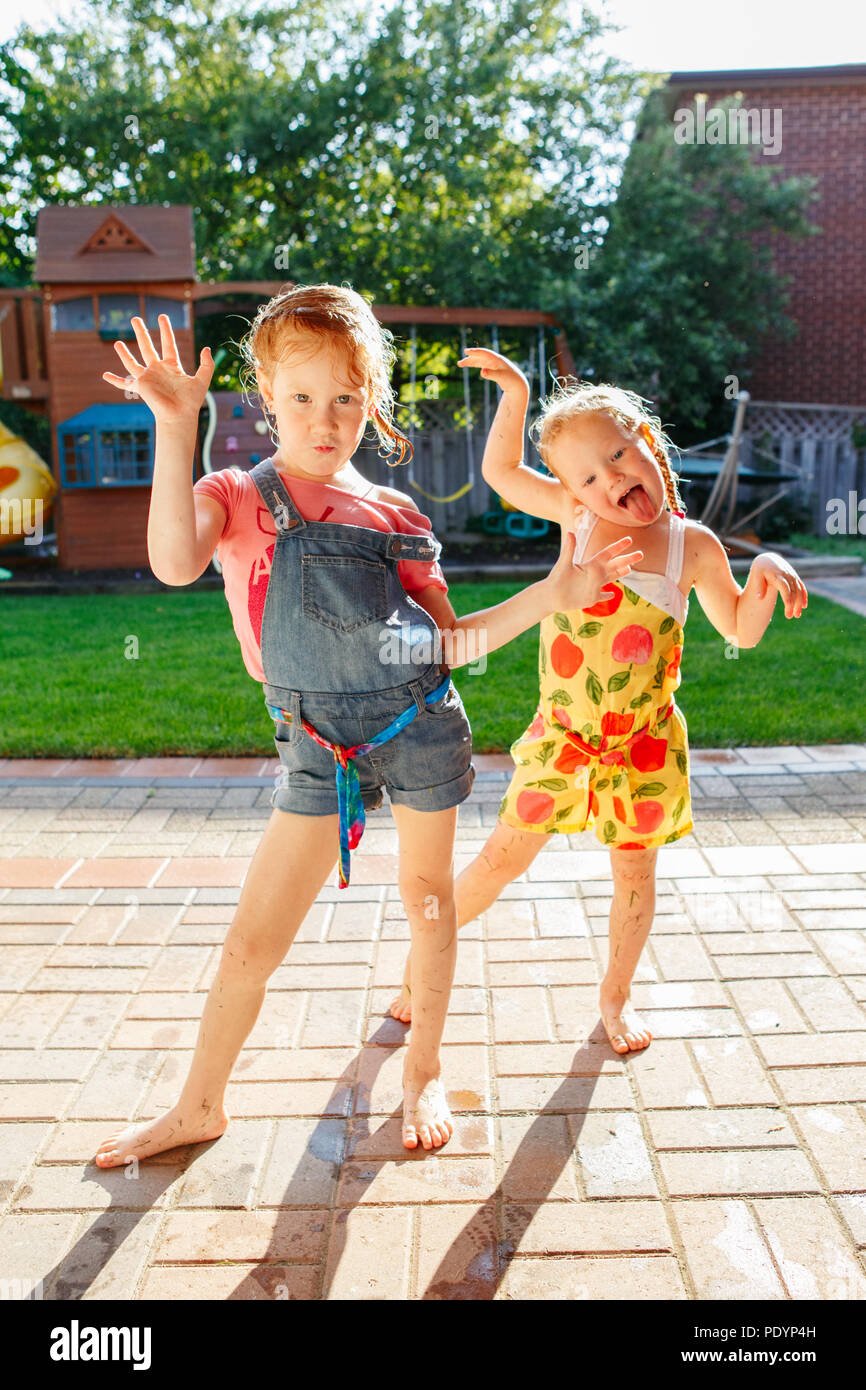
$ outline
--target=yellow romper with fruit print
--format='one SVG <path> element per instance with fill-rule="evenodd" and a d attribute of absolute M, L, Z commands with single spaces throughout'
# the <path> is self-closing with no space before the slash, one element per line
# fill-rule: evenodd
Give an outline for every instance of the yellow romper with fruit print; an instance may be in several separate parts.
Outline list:
<path fill-rule="evenodd" d="M 689 762 L 686 723 L 673 698 L 680 681 L 680 663 L 688 601 L 678 586 L 683 561 L 685 522 L 671 512 L 666 572 L 632 571 L 628 583 L 610 582 L 614 594 L 583 610 L 549 615 L 541 623 L 539 660 L 540 700 L 533 722 L 509 749 L 517 767 L 499 810 L 500 819 L 515 828 L 546 833 L 576 833 L 594 825 L 598 839 L 607 847 L 644 849 L 675 841 L 693 829 L 689 788 Z M 575 562 L 582 561 L 597 517 L 584 509 L 575 527 Z"/>

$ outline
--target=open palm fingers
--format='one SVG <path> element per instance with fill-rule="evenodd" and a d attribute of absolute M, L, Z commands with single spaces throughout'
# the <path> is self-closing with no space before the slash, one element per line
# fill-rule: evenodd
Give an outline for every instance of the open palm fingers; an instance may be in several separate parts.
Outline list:
<path fill-rule="evenodd" d="M 123 389 L 129 389 L 134 386 L 135 382 L 147 369 L 140 363 L 136 359 L 123 342 L 119 340 L 114 345 L 123 365 L 127 368 L 128 373 L 127 377 L 121 377 L 109 372 L 103 372 L 103 378 L 111 384 Z"/>

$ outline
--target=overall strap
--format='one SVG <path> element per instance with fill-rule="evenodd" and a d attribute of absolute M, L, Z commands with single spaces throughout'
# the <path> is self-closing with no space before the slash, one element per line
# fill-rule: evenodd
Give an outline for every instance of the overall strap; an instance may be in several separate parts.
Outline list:
<path fill-rule="evenodd" d="M 674 585 L 678 585 L 682 572 L 684 552 L 685 523 L 683 519 L 672 512 L 670 518 L 668 550 L 665 575 Z"/>
<path fill-rule="evenodd" d="M 250 475 L 266 506 L 274 519 L 278 533 L 282 534 L 292 530 L 302 529 L 308 524 L 298 511 L 279 473 L 271 460 L 264 460 L 250 469 Z"/>
<path fill-rule="evenodd" d="M 302 517 L 282 479 L 271 460 L 264 460 L 250 470 L 250 476 L 275 522 L 278 534 L 301 531 L 312 526 L 316 527 L 337 525 L 342 530 L 347 529 L 341 523 L 309 522 Z M 443 545 L 432 535 L 411 535 L 394 532 L 376 532 L 377 545 L 382 544 L 388 557 L 395 559 L 429 561 L 439 559 Z M 370 528 L 356 528 L 355 530 L 370 530 Z"/>
<path fill-rule="evenodd" d="M 414 535 L 392 532 L 387 535 L 386 553 L 391 558 L 399 560 L 419 560 L 424 561 L 439 560 L 443 544 L 432 535 Z"/>

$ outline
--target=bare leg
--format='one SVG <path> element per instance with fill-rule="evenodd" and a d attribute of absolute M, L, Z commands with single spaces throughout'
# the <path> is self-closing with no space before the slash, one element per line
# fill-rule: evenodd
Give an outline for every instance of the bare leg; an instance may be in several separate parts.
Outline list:
<path fill-rule="evenodd" d="M 399 881 L 401 897 L 410 925 L 412 948 L 412 987 L 416 1011 L 416 1026 L 407 1052 L 403 1075 L 404 1096 L 403 1145 L 410 1150 L 422 1144 L 425 1149 L 440 1148 L 453 1134 L 453 1124 L 441 1079 L 440 1045 L 446 1019 L 456 959 L 457 916 L 454 896 L 453 849 L 458 807 L 431 814 L 391 803 L 400 843 Z"/>
<path fill-rule="evenodd" d="M 612 1047 L 619 1053 L 641 1050 L 649 1044 L 653 1035 L 635 1011 L 630 1000 L 631 983 L 638 961 L 651 929 L 655 907 L 655 871 L 657 850 L 610 850 L 614 887 L 609 922 L 609 958 L 607 971 L 600 988 L 600 1003 L 603 1022 Z"/>
<path fill-rule="evenodd" d="M 252 859 L 222 953 L 220 964 L 206 1001 L 190 1070 L 176 1105 L 154 1120 L 133 1124 L 102 1141 L 94 1159 L 99 1167 L 119 1166 L 132 1156 L 141 1159 L 178 1145 L 205 1141 L 222 1135 L 229 1121 L 223 1105 L 225 1088 L 240 1051 L 261 1010 L 268 978 L 283 960 L 299 928 L 338 858 L 338 816 L 310 817 L 274 810 Z"/>
<path fill-rule="evenodd" d="M 498 821 L 481 852 L 456 878 L 455 891 L 458 928 L 473 920 L 493 904 L 507 885 L 525 871 L 550 838 L 548 834 L 520 830 Z M 392 1017 L 406 1023 L 411 1022 L 414 991 L 411 976 L 414 941 L 413 936 L 412 949 L 407 960 L 401 993 L 393 1000 L 389 1010 Z"/>

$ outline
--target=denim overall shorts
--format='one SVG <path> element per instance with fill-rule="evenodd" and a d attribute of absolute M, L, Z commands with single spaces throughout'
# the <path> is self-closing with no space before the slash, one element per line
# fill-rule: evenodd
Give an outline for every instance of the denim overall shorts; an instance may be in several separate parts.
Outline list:
<path fill-rule="evenodd" d="M 286 812 L 320 816 L 341 813 L 340 887 L 349 883 L 349 854 L 363 832 L 364 810 L 381 806 L 383 784 L 392 802 L 432 813 L 458 805 L 468 797 L 476 773 L 471 761 L 471 729 L 460 697 L 441 658 L 439 631 L 432 617 L 406 593 L 398 574 L 398 560 L 436 560 L 442 547 L 433 537 L 404 535 L 338 523 L 304 520 L 272 461 L 264 460 L 249 472 L 278 530 L 262 620 L 261 643 L 265 702 L 276 726 L 275 741 L 282 768 L 270 804 Z M 382 737 L 397 720 L 399 729 L 347 761 L 344 752 Z"/>

